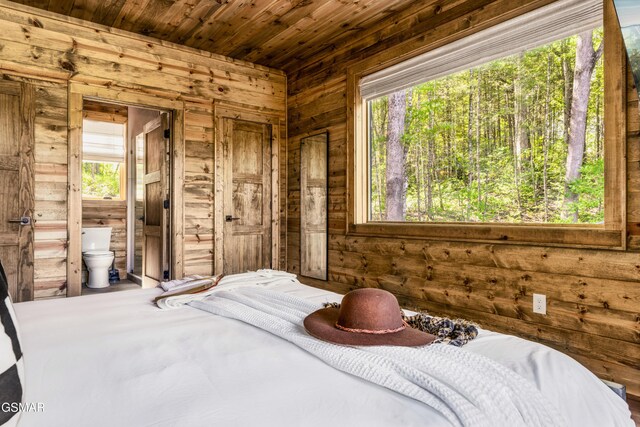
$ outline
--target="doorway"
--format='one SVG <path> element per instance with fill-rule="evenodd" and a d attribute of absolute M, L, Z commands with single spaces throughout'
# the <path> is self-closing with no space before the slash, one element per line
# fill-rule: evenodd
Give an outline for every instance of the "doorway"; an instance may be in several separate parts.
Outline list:
<path fill-rule="evenodd" d="M 91 274 L 86 254 L 88 240 L 83 242 L 83 285 L 83 294 L 131 289 L 138 287 L 155 287 L 161 281 L 169 278 L 170 272 L 169 259 L 170 238 L 169 227 L 170 150 L 171 146 L 170 112 L 131 105 L 116 104 L 101 100 L 84 99 L 83 106 L 82 148 L 82 237 L 97 235 L 91 228 L 100 228 L 111 237 L 107 247 L 100 246 L 114 259 L 108 275 L 110 285 L 97 289 L 86 276 Z"/>
<path fill-rule="evenodd" d="M 232 274 L 272 267 L 273 248 L 272 197 L 272 124 L 262 123 L 226 117 L 222 119 L 224 186 L 223 196 L 224 226 L 223 274 Z"/>

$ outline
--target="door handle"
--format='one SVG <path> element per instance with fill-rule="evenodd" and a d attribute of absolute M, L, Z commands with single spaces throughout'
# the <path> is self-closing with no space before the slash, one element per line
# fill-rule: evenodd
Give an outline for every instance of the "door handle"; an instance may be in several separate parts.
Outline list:
<path fill-rule="evenodd" d="M 236 220 L 240 220 L 242 218 L 236 217 L 231 216 L 233 215 L 226 215 L 225 217 L 225 221 L 227 222 L 231 222 Z"/>
<path fill-rule="evenodd" d="M 30 225 L 31 223 L 31 217 L 28 217 L 24 216 L 26 217 L 22 217 L 19 219 L 11 219 L 6 222 L 11 223 L 13 223 L 23 225 L 21 226 Z"/>

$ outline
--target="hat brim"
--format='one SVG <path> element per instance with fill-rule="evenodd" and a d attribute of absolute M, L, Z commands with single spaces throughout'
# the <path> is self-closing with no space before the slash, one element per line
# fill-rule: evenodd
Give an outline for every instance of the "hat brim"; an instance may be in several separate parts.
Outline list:
<path fill-rule="evenodd" d="M 408 327 L 398 332 L 382 334 L 357 333 L 344 331 L 335 327 L 339 314 L 339 309 L 331 307 L 327 307 L 316 311 L 307 316 L 304 320 L 304 326 L 309 334 L 321 340 L 343 345 L 366 346 L 407 346 L 411 347 L 427 345 L 433 342 L 437 338 L 433 335 Z"/>

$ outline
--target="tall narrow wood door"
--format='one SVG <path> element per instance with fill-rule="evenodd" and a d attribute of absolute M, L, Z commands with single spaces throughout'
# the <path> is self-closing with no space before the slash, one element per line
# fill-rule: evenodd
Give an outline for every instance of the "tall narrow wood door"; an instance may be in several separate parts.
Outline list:
<path fill-rule="evenodd" d="M 271 125 L 226 118 L 223 122 L 224 166 L 224 262 L 223 273 L 230 274 L 271 267 L 272 228 L 271 183 Z"/>
<path fill-rule="evenodd" d="M 35 112 L 34 107 L 34 90 L 30 84 L 2 80 L 0 74 L 0 258 L 8 279 L 10 296 L 16 301 L 25 301 L 33 299 L 33 267 L 34 257 L 33 250 L 34 232 L 31 218 L 34 210 L 34 144 L 33 133 Z"/>
<path fill-rule="evenodd" d="M 168 116 L 164 113 L 144 126 L 144 150 L 145 156 L 144 163 L 143 196 L 144 200 L 142 270 L 143 287 L 153 287 L 163 280 L 168 269 L 168 244 L 167 240 L 168 206 L 165 206 L 165 200 L 168 200 L 167 157 L 169 140 L 165 136 L 165 132 L 168 128 Z"/>
<path fill-rule="evenodd" d="M 317 134 L 301 139 L 300 158 L 301 158 L 300 179 L 300 251 L 301 258 L 300 271 L 302 275 L 322 280 L 327 280 L 327 133 Z"/>

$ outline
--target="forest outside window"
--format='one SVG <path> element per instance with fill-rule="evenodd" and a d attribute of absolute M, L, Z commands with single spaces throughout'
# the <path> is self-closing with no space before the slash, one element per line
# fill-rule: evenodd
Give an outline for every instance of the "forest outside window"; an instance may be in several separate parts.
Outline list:
<path fill-rule="evenodd" d="M 398 49 L 390 48 L 347 67 L 348 208 L 346 233 L 350 235 L 418 238 L 620 249 L 626 247 L 626 54 L 621 47 L 620 27 L 611 2 L 599 0 L 560 0 L 470 34 L 442 46 L 437 39 L 426 41 L 421 53 L 397 62 Z"/>
<path fill-rule="evenodd" d="M 557 34 L 543 35 L 534 46 L 464 68 L 463 62 L 448 73 L 443 69 L 417 84 L 365 99 L 369 154 L 368 221 L 421 222 L 598 224 L 604 223 L 604 112 L 603 32 L 601 12 L 597 24 L 571 30 L 560 28 Z M 423 66 L 429 68 L 429 60 Z"/>
<path fill-rule="evenodd" d="M 82 193 L 84 199 L 95 199 L 122 200 L 126 199 L 125 147 L 125 125 L 121 123 L 113 123 L 84 119 L 83 124 L 83 151 L 82 174 Z"/>

